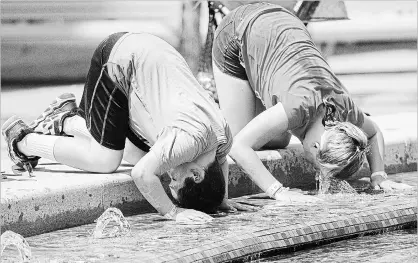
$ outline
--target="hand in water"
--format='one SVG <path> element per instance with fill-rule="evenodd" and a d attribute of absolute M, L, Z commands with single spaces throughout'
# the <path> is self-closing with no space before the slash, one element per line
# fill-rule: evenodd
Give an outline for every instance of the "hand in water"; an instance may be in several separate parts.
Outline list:
<path fill-rule="evenodd" d="M 280 201 L 285 202 L 289 202 L 289 203 L 293 202 L 298 203 L 311 203 L 321 201 L 322 199 L 315 197 L 307 195 L 302 194 L 297 192 L 291 191 L 284 191 L 276 194 L 274 199 Z"/>
<path fill-rule="evenodd" d="M 182 209 L 176 214 L 175 219 L 177 223 L 188 224 L 203 224 L 209 222 L 213 220 L 213 218 L 207 214 L 196 210 L 190 209 Z"/>
<path fill-rule="evenodd" d="M 392 191 L 393 190 L 404 190 L 414 188 L 411 186 L 403 183 L 399 183 L 386 179 L 388 178 L 387 174 L 383 171 L 379 171 L 381 172 L 376 172 L 371 175 L 371 187 L 376 190 Z"/>
<path fill-rule="evenodd" d="M 229 212 L 246 211 L 246 212 L 251 211 L 251 212 L 258 211 L 260 208 L 258 206 L 250 205 L 251 204 L 240 203 L 230 200 L 224 200 L 220 206 L 219 205 L 219 210 L 226 212 Z"/>
<path fill-rule="evenodd" d="M 374 189 L 377 190 L 381 189 L 385 191 L 400 190 L 405 190 L 413 188 L 412 186 L 403 183 L 399 183 L 389 180 L 384 180 L 378 184 L 374 185 Z"/>

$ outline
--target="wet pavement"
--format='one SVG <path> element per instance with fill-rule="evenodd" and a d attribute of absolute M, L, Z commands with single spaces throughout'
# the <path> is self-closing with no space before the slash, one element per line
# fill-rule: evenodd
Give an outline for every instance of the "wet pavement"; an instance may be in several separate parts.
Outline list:
<path fill-rule="evenodd" d="M 290 237 L 283 245 L 308 243 L 310 238 L 315 240 L 316 236 L 307 234 L 304 229 L 309 225 L 322 224 L 311 228 L 318 232 L 321 237 L 316 241 L 327 240 L 337 237 L 348 236 L 354 232 L 361 233 L 374 227 L 374 233 L 381 231 L 383 226 L 394 226 L 398 223 L 405 222 L 399 219 L 395 224 L 396 216 L 407 215 L 412 207 L 416 209 L 416 187 L 418 183 L 417 172 L 405 174 L 398 174 L 392 179 L 415 185 L 412 191 L 391 193 L 365 192 L 359 188 L 360 194 L 341 194 L 320 196 L 323 200 L 319 203 L 314 205 L 284 204 L 267 198 L 263 195 L 249 196 L 235 199 L 239 201 L 261 206 L 261 210 L 254 212 L 244 212 L 229 214 L 216 214 L 213 222 L 203 225 L 179 225 L 172 221 L 168 221 L 154 213 L 132 216 L 126 218 L 131 230 L 129 235 L 111 238 L 95 239 L 91 238 L 96 224 L 91 224 L 57 231 L 27 238 L 27 241 L 32 248 L 32 256 L 39 262 L 130 262 L 134 261 L 147 262 L 163 262 L 170 257 L 173 262 L 190 262 L 192 256 L 186 256 L 195 253 L 212 257 L 219 256 L 221 251 L 229 251 L 232 258 L 235 252 L 242 257 L 243 253 L 248 260 L 252 257 L 252 251 L 261 251 L 267 246 L 272 246 L 270 250 L 274 248 L 276 237 L 285 233 Z M 12 262 L 11 258 L 16 257 L 16 250 L 6 249 L 2 262 Z M 356 228 L 348 223 L 368 218 L 365 222 L 372 222 Z M 325 222 L 332 222 L 334 226 L 345 227 L 346 233 L 333 227 L 325 228 L 330 224 Z M 111 222 L 106 229 L 111 229 L 119 224 Z M 416 210 L 411 221 L 416 223 Z M 223 262 L 222 258 L 218 258 L 212 262 Z M 377 218 L 381 219 L 387 223 L 378 223 Z M 181 261 L 182 256 L 189 260 Z M 254 240 L 265 243 L 257 244 Z"/>

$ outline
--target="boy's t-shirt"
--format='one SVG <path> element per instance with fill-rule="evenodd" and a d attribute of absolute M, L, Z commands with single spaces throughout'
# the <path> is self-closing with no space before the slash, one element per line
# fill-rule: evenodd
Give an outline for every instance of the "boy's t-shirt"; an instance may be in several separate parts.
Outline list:
<path fill-rule="evenodd" d="M 109 60 L 114 66 L 108 66 L 110 76 L 120 81 L 123 79 L 129 100 L 130 114 L 130 126 L 133 132 L 144 137 L 152 146 L 150 150 L 160 162 L 160 172 L 162 173 L 180 164 L 193 161 L 197 157 L 216 148 L 216 159 L 223 164 L 232 145 L 232 134 L 217 105 L 206 91 L 202 88 L 193 75 L 185 60 L 173 47 L 163 40 L 155 36 L 144 33 L 130 33 L 121 38 L 112 51 Z"/>

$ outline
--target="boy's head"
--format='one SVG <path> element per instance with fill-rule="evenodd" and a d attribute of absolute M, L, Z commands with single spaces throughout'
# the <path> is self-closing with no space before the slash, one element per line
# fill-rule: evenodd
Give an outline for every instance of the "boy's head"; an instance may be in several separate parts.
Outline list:
<path fill-rule="evenodd" d="M 169 174 L 171 178 L 170 189 L 172 195 L 179 205 L 184 208 L 193 209 L 205 212 L 212 212 L 221 204 L 225 194 L 225 181 L 220 164 L 216 159 L 206 167 L 202 167 L 195 162 L 185 163 L 171 170 Z"/>

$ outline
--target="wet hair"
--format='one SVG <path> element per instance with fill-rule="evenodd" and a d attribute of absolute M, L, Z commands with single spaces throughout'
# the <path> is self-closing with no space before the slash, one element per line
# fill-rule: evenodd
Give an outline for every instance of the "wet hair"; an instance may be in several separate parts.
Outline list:
<path fill-rule="evenodd" d="M 178 205 L 184 208 L 193 209 L 209 213 L 214 212 L 217 207 L 221 204 L 225 195 L 225 181 L 224 176 L 222 172 L 221 166 L 215 158 L 215 161 L 209 165 L 207 169 L 205 169 L 205 176 L 203 180 L 199 183 L 194 182 L 193 178 L 186 178 L 184 182 L 184 186 L 177 191 L 178 199 L 176 200 Z"/>
<path fill-rule="evenodd" d="M 321 167 L 321 172 L 323 176 L 327 177 L 331 176 L 343 180 L 348 178 L 360 170 L 366 159 L 366 155 L 369 149 L 367 135 L 361 129 L 349 122 L 339 122 L 338 112 L 334 104 L 328 100 L 324 100 L 325 108 L 326 112 L 322 122 L 328 132 L 325 139 L 325 143 L 318 152 L 317 159 Z"/>

